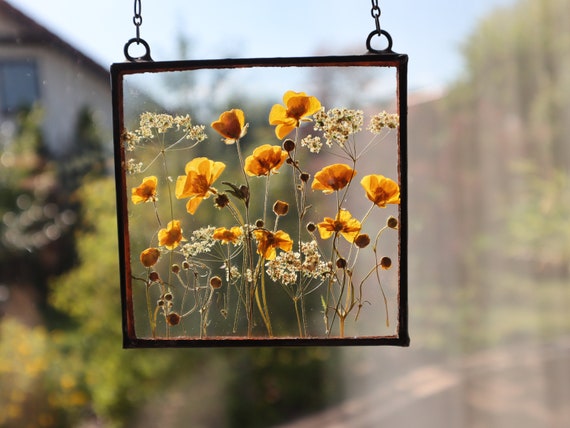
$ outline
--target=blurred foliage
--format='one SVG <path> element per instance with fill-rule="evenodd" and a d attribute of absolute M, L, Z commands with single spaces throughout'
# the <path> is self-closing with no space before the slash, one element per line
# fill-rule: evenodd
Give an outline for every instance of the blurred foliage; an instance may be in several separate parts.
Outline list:
<path fill-rule="evenodd" d="M 232 360 L 228 389 L 228 398 L 227 402 L 229 427 L 264 427 L 271 426 L 309 414 L 334 403 L 342 398 L 343 387 L 339 378 L 334 375 L 340 368 L 339 353 L 333 349 L 319 348 L 264 348 L 239 353 Z"/>
<path fill-rule="evenodd" d="M 422 278 L 412 278 L 411 283 L 430 284 L 412 292 L 412 297 L 423 304 L 412 309 L 413 317 L 419 320 L 416 333 L 421 341 L 433 348 L 468 352 L 501 343 L 525 340 L 544 340 L 570 332 L 570 319 L 567 308 L 570 303 L 570 146 L 567 139 L 570 134 L 570 33 L 566 30 L 570 19 L 570 0 L 522 0 L 503 7 L 484 17 L 463 45 L 465 71 L 442 99 L 429 105 L 429 112 L 421 112 L 431 122 L 411 121 L 410 135 L 422 132 L 421 157 L 412 154 L 411 172 L 425 175 L 415 176 L 411 216 L 424 205 L 437 206 L 432 210 L 423 210 L 418 222 L 424 228 L 414 231 L 423 235 L 418 244 L 421 259 L 411 272 L 422 272 Z M 438 251 L 433 251 L 433 242 L 437 242 Z M 430 123 L 440 124 L 431 129 Z"/>
<path fill-rule="evenodd" d="M 172 354 L 160 355 L 159 351 L 135 351 L 129 352 L 121 350 L 122 342 L 120 296 L 118 291 L 118 260 L 116 219 L 113 207 L 109 202 L 108 196 L 114 194 L 114 181 L 109 178 L 88 182 L 79 190 L 84 205 L 82 231 L 77 236 L 77 248 L 80 261 L 79 267 L 60 277 L 52 283 L 51 303 L 56 309 L 69 315 L 73 321 L 63 334 L 59 346 L 65 361 L 70 360 L 80 362 L 75 367 L 77 371 L 71 375 L 83 385 L 88 394 L 91 409 L 96 415 L 109 423 L 127 420 L 131 413 L 140 403 L 142 399 L 169 382 L 167 373 L 174 370 Z"/>

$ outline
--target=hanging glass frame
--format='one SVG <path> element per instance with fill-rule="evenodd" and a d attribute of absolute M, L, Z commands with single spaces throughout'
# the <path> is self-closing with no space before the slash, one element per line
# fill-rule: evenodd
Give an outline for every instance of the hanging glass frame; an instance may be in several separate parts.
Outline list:
<path fill-rule="evenodd" d="M 163 62 L 137 61 L 113 64 L 111 68 L 114 123 L 114 141 L 124 347 L 286 346 L 309 345 L 408 345 L 407 234 L 407 56 L 389 51 L 378 54 L 292 58 L 233 59 Z"/>

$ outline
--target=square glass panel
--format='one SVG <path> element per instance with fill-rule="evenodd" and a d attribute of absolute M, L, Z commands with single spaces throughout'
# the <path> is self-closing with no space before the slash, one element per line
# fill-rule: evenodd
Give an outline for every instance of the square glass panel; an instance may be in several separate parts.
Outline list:
<path fill-rule="evenodd" d="M 113 103 L 124 342 L 127 347 L 327 345 L 407 345 L 407 201 L 406 197 L 407 55 L 387 54 L 358 56 L 121 63 L 112 65 Z"/>

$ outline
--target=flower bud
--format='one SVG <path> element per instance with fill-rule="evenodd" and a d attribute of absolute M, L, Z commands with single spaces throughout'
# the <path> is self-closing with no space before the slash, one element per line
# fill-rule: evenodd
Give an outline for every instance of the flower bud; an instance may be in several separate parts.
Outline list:
<path fill-rule="evenodd" d="M 156 264 L 160 255 L 160 251 L 156 248 L 148 248 L 144 250 L 143 250 L 140 255 L 140 260 L 144 267 L 150 267 Z"/>
<path fill-rule="evenodd" d="M 219 193 L 214 200 L 214 206 L 219 209 L 221 209 L 225 207 L 229 204 L 229 197 L 224 193 Z"/>
<path fill-rule="evenodd" d="M 174 264 L 171 266 L 171 270 L 174 274 L 178 274 L 180 271 L 180 266 L 178 264 Z"/>
<path fill-rule="evenodd" d="M 336 264 L 337 268 L 342 269 L 344 269 L 347 265 L 347 263 L 345 259 L 344 258 L 340 258 L 336 260 Z"/>
<path fill-rule="evenodd" d="M 390 258 L 388 257 L 382 257 L 382 259 L 380 261 L 380 266 L 383 268 L 381 269 L 387 270 L 391 268 L 392 262 Z"/>
<path fill-rule="evenodd" d="M 312 233 L 313 232 L 316 230 L 316 226 L 315 224 L 311 222 L 312 223 L 308 223 L 306 227 L 308 232 Z"/>
<path fill-rule="evenodd" d="M 364 248 L 369 245 L 370 241 L 370 238 L 368 234 L 359 234 L 355 239 L 354 241 L 355 245 L 359 248 Z"/>
<path fill-rule="evenodd" d="M 259 220 L 256 220 L 255 226 L 259 228 L 263 228 L 264 227 L 264 223 L 262 219 L 257 219 Z"/>
<path fill-rule="evenodd" d="M 245 185 L 241 185 L 239 189 L 239 192 L 241 196 L 241 199 L 246 200 L 246 201 L 249 200 L 250 193 L 249 191 L 249 187 Z"/>
<path fill-rule="evenodd" d="M 281 216 L 285 216 L 288 212 L 289 208 L 289 204 L 286 202 L 279 200 L 278 200 L 274 203 L 273 207 L 273 211 L 276 215 Z"/>
<path fill-rule="evenodd" d="M 159 272 L 153 271 L 149 273 L 149 280 L 153 282 L 157 282 L 160 281 L 160 277 L 158 273 Z"/>
<path fill-rule="evenodd" d="M 302 182 L 308 182 L 310 178 L 310 174 L 306 173 L 307 172 L 302 172 L 299 177 Z"/>
<path fill-rule="evenodd" d="M 168 314 L 166 318 L 167 323 L 171 326 L 174 326 L 179 324 L 181 319 L 180 315 L 174 312 Z"/>
<path fill-rule="evenodd" d="M 389 228 L 396 229 L 398 228 L 398 223 L 399 225 L 398 219 L 392 216 L 390 216 L 387 220 L 386 224 Z"/>
<path fill-rule="evenodd" d="M 294 150 L 295 148 L 295 143 L 293 140 L 289 139 L 288 139 L 283 142 L 283 149 L 288 152 L 290 152 Z"/>
<path fill-rule="evenodd" d="M 218 289 L 222 287 L 222 281 L 220 277 L 219 276 L 215 276 L 210 279 L 210 285 L 212 289 Z"/>

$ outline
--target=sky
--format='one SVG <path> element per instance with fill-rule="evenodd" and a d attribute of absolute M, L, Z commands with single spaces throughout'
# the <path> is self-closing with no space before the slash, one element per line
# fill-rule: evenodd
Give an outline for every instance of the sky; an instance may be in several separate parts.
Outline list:
<path fill-rule="evenodd" d="M 291 0 L 287 1 L 255 0 L 232 1 L 160 0 L 141 0 L 143 20 L 139 34 L 150 46 L 152 56 L 155 61 L 189 59 L 248 57 L 275 57 L 357 54 L 366 53 L 366 39 L 376 26 L 371 14 L 371 2 L 367 0 Z M 514 3 L 517 0 L 412 0 L 378 1 L 381 9 L 380 24 L 392 36 L 394 52 L 409 54 L 409 84 L 411 90 L 427 91 L 438 89 L 454 81 L 462 71 L 461 45 L 476 27 L 478 21 L 496 8 Z M 78 0 L 7 0 L 13 5 L 105 67 L 124 60 L 123 49 L 128 40 L 136 36 L 133 22 L 134 0 L 96 0 L 89 2 Z M 182 37 L 190 43 L 190 53 L 183 59 L 177 43 Z"/>

